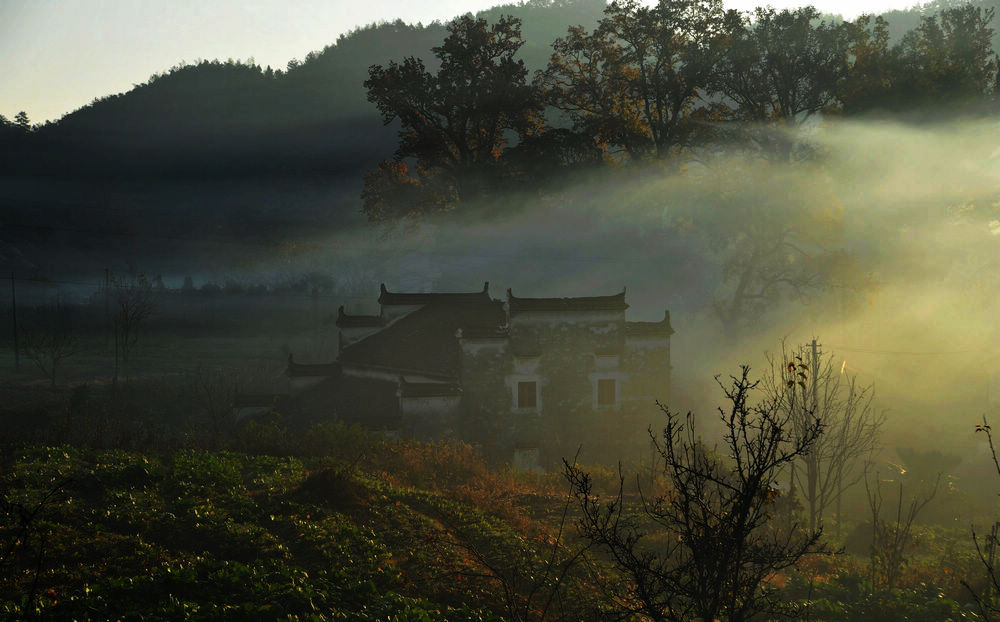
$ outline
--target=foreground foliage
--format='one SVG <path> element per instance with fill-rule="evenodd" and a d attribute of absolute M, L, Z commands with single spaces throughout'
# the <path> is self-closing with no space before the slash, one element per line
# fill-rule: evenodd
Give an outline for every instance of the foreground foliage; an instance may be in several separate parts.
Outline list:
<path fill-rule="evenodd" d="M 37 508 L 37 516 L 25 530 L 16 510 L 1 515 L 0 616 L 4 618 L 113 619 L 154 615 L 165 619 L 238 617 L 314 619 L 485 620 L 499 617 L 491 581 L 473 580 L 484 568 L 471 557 L 463 534 L 476 534 L 476 545 L 485 557 L 533 556 L 533 544 L 506 522 L 435 493 L 392 484 L 382 479 L 353 474 L 324 462 L 220 452 L 186 451 L 151 456 L 119 451 L 83 451 L 68 447 L 29 447 L 11 454 L 0 485 L 12 507 Z"/>
<path fill-rule="evenodd" d="M 254 439 L 244 438 L 243 452 L 182 449 L 156 452 L 32 445 L 4 447 L 0 454 L 0 619 L 141 619 L 466 620 L 621 619 L 620 595 L 627 593 L 611 557 L 591 545 L 571 526 L 584 516 L 576 504 L 569 504 L 562 475 L 519 475 L 488 469 L 474 448 L 458 443 L 387 442 L 351 429 L 329 429 L 333 456 L 260 455 Z M 977 580 L 978 561 L 965 529 L 917 527 L 898 586 L 888 593 L 872 588 L 863 556 L 810 556 L 768 579 L 768 592 L 786 603 L 794 618 L 814 620 L 946 620 L 979 619 L 961 579 Z M 588 465 L 592 492 L 607 498 L 618 490 L 619 473 Z M 663 539 L 654 529 L 647 540 L 656 545 Z"/>

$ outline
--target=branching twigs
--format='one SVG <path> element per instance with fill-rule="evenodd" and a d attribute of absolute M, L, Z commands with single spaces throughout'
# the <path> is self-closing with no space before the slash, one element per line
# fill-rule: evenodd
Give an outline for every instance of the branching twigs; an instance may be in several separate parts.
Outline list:
<path fill-rule="evenodd" d="M 0 491 L 0 518 L 4 523 L 12 519 L 13 525 L 3 525 L 4 529 L 0 531 L 0 541 L 7 540 L 0 549 L 0 577 L 18 577 L 20 573 L 8 567 L 15 565 L 18 552 L 27 548 L 36 535 L 38 540 L 33 562 L 33 573 L 31 583 L 22 600 L 22 617 L 28 619 L 38 592 L 38 583 L 43 569 L 46 540 L 45 532 L 36 528 L 46 505 L 71 482 L 73 478 L 64 478 L 52 485 L 35 505 L 31 507 L 11 499 L 8 491 Z"/>
<path fill-rule="evenodd" d="M 825 430 L 812 451 L 796 460 L 790 469 L 791 489 L 803 496 L 811 530 L 821 524 L 832 505 L 835 512 L 838 529 L 840 521 L 840 502 L 843 494 L 864 476 L 858 467 L 878 446 L 878 436 L 885 417 L 873 408 L 874 393 L 871 386 L 858 386 L 857 378 L 839 372 L 832 355 L 815 361 L 806 355 L 805 347 L 790 351 L 782 341 L 780 357 L 767 355 L 772 369 L 764 379 L 765 392 L 780 402 L 780 408 L 787 413 L 797 434 L 814 419 L 821 420 Z"/>
<path fill-rule="evenodd" d="M 904 504 L 903 483 L 899 482 L 894 519 L 885 520 L 882 515 L 883 499 L 880 481 L 876 472 L 874 486 L 865 476 L 865 486 L 871 512 L 873 533 L 870 566 L 870 578 L 874 589 L 888 593 L 893 590 L 906 562 L 905 552 L 912 544 L 912 527 L 918 515 L 935 496 L 940 483 L 941 475 L 939 474 L 931 491 L 912 497 L 908 505 Z"/>
<path fill-rule="evenodd" d="M 971 529 L 973 541 L 979 559 L 986 571 L 988 586 L 985 593 L 976 591 L 964 578 L 961 582 L 974 599 L 983 618 L 988 621 L 993 619 L 992 615 L 1000 613 L 996 598 L 1000 593 L 1000 578 L 997 571 L 997 553 L 1000 548 L 1000 521 L 996 521 L 992 524 L 989 534 L 980 538 L 976 531 L 974 525 Z M 1000 463 L 998 459 L 996 447 L 992 437 L 992 429 L 984 415 L 982 424 L 977 424 L 975 431 L 985 433 L 991 453 L 992 460 L 999 477 L 1000 475 Z"/>
<path fill-rule="evenodd" d="M 768 525 L 780 470 L 814 447 L 824 428 L 815 420 L 798 435 L 791 430 L 790 419 L 773 398 L 750 404 L 759 383 L 749 380 L 749 370 L 745 365 L 729 384 L 720 384 L 729 404 L 718 412 L 725 427 L 722 452 L 706 447 L 694 433 L 693 416 L 681 417 L 661 405 L 667 420 L 661 437 L 653 436 L 654 446 L 663 459 L 668 491 L 651 497 L 639 490 L 639 507 L 625 509 L 624 478 L 620 473 L 618 490 L 608 502 L 597 498 L 590 475 L 567 468 L 566 476 L 573 486 L 583 514 L 578 524 L 581 535 L 607 552 L 628 585 L 628 593 L 618 601 L 627 612 L 654 620 L 747 620 L 765 613 L 778 613 L 766 581 L 777 572 L 792 565 L 805 554 L 819 550 L 820 530 L 804 531 L 795 524 L 785 533 Z"/>

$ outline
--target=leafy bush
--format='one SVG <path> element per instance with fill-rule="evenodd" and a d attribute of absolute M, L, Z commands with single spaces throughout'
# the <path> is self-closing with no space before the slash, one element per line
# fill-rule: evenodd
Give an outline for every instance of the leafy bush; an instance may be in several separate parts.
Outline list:
<path fill-rule="evenodd" d="M 846 572 L 832 575 L 828 581 L 810 581 L 797 573 L 792 574 L 784 590 L 784 597 L 796 602 L 799 615 L 805 619 L 836 622 L 860 622 L 874 620 L 889 622 L 936 622 L 979 619 L 970 604 L 962 604 L 952 599 L 946 598 L 943 590 L 933 583 L 924 583 L 912 588 L 895 589 L 888 593 L 874 593 L 869 579 L 860 574 Z"/>
<path fill-rule="evenodd" d="M 465 584 L 457 590 L 435 573 L 455 562 L 434 542 L 416 545 L 436 523 L 400 501 L 399 491 L 382 482 L 320 464 L 309 474 L 300 459 L 188 450 L 161 456 L 122 451 L 84 452 L 67 448 L 26 447 L 9 456 L 0 478 L 3 501 L 16 508 L 43 497 L 55 482 L 69 482 L 49 503 L 18 554 L 4 560 L 0 592 L 0 619 L 44 618 L 63 619 L 161 618 L 165 619 L 274 618 L 290 617 L 323 620 L 495 620 L 493 612 L 476 607 Z M 358 501 L 356 517 L 339 513 L 346 494 L 350 502 Z M 8 534 L 8 513 L 2 513 L 0 536 Z"/>

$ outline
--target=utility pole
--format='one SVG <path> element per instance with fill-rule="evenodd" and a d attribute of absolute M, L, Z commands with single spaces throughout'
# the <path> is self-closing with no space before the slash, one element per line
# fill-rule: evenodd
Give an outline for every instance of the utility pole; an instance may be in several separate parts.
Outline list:
<path fill-rule="evenodd" d="M 12 326 L 15 361 L 15 369 L 19 370 L 20 366 L 19 346 L 17 325 L 16 302 L 15 276 L 13 270 L 10 276 L 12 299 Z"/>
<path fill-rule="evenodd" d="M 820 470 L 819 460 L 815 453 L 811 452 L 805 458 L 806 480 L 810 530 L 816 530 L 819 511 L 817 507 Z M 818 377 L 820 373 L 820 365 L 818 345 L 815 337 L 811 342 L 812 366 L 811 370 L 812 388 L 812 408 L 810 418 L 819 419 L 818 398 Z"/>
<path fill-rule="evenodd" d="M 812 382 L 813 410 L 814 416 L 818 409 L 818 386 L 819 364 L 819 354 L 817 340 L 814 338 L 811 343 L 812 363 L 812 374 L 811 372 Z"/>
<path fill-rule="evenodd" d="M 105 315 L 107 327 L 106 333 L 105 346 L 106 350 L 108 347 L 110 342 L 111 324 L 109 307 L 110 287 L 110 276 L 109 269 L 105 268 L 104 299 Z"/>

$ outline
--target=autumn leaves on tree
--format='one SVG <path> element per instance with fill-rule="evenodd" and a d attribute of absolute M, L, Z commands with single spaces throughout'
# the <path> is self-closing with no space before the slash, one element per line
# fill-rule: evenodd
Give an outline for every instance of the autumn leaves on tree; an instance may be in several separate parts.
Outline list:
<path fill-rule="evenodd" d="M 371 67 L 365 86 L 386 123 L 399 122 L 399 145 L 393 157 L 367 173 L 363 193 L 364 211 L 373 222 L 393 221 L 454 208 L 462 202 L 494 196 L 503 188 L 536 189 L 559 174 L 589 166 L 661 162 L 673 168 L 724 143 L 782 163 L 806 157 L 789 132 L 816 115 L 916 115 L 930 102 L 950 101 L 956 108 L 984 101 L 995 89 L 998 66 L 991 44 L 993 11 L 965 4 L 922 18 L 920 25 L 891 46 L 886 21 L 865 15 L 852 22 L 828 23 L 811 7 L 788 10 L 760 8 L 750 14 L 724 10 L 721 0 L 661 0 L 652 7 L 634 0 L 618 0 L 610 4 L 593 32 L 575 25 L 553 43 L 550 63 L 532 77 L 517 53 L 524 43 L 518 18 L 503 17 L 493 24 L 466 14 L 447 25 L 448 34 L 429 62 L 414 57 Z"/>
<path fill-rule="evenodd" d="M 363 196 L 365 210 L 372 220 L 386 220 L 449 208 L 461 200 L 481 196 L 490 192 L 504 176 L 502 157 L 513 135 L 522 140 L 538 133 L 543 125 L 543 105 L 539 91 L 528 82 L 528 68 L 514 56 L 523 43 L 518 19 L 503 18 L 491 26 L 485 20 L 464 16 L 448 25 L 449 34 L 441 46 L 432 49 L 440 69 L 432 75 L 422 60 L 410 57 L 386 67 L 372 66 L 366 85 L 369 100 L 376 104 L 385 122 L 400 121 L 400 143 L 393 161 L 382 162 L 377 170 L 367 173 Z"/>

